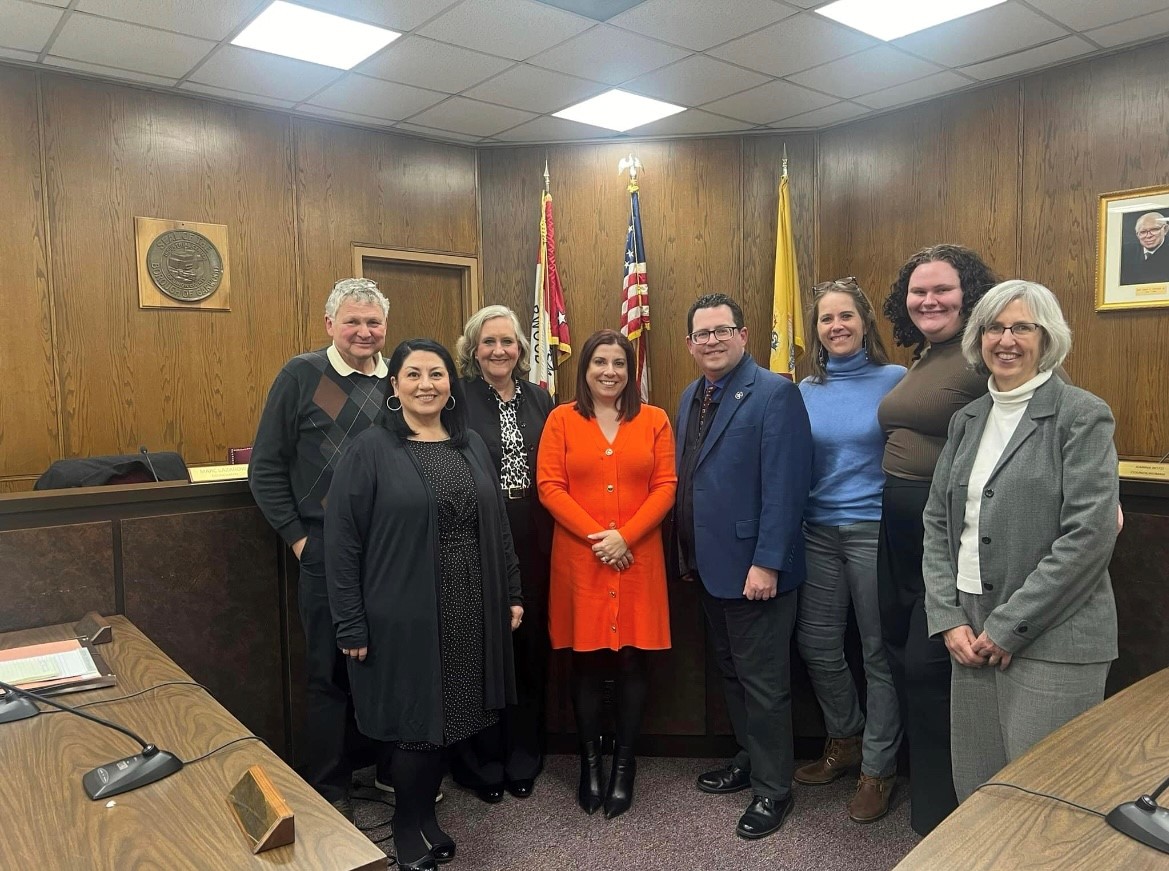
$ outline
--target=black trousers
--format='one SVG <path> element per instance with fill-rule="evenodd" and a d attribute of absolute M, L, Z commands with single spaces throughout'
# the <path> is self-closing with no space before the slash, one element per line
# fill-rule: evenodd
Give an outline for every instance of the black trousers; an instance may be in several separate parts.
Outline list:
<path fill-rule="evenodd" d="M 713 597 L 703 588 L 702 601 L 736 739 L 740 747 L 733 764 L 751 772 L 752 789 L 756 795 L 782 800 L 790 794 L 794 765 L 793 733 L 790 681 L 790 645 L 796 614 L 797 593 L 793 590 L 768 600 L 726 599 Z"/>
<path fill-rule="evenodd" d="M 330 802 L 348 797 L 352 772 L 350 750 L 356 738 L 356 732 L 345 661 L 338 648 L 325 580 L 321 529 L 310 529 L 300 565 L 298 593 L 300 618 L 305 635 L 306 698 L 303 746 L 298 748 L 302 777 Z"/>
<path fill-rule="evenodd" d="M 918 834 L 927 835 L 957 807 L 950 751 L 950 712 L 951 660 L 942 638 L 929 638 L 924 605 L 924 584 L 922 570 L 924 528 L 922 519 L 931 483 L 887 476 L 882 499 L 883 507 L 878 549 L 878 596 L 884 642 L 900 704 L 910 763 L 911 826 Z"/>
<path fill-rule="evenodd" d="M 499 786 L 512 781 L 534 779 L 542 772 L 546 740 L 545 717 L 545 698 L 550 645 L 547 623 L 547 602 L 549 578 L 549 556 L 541 550 L 533 522 L 534 496 L 507 502 L 507 513 L 520 566 L 525 615 L 520 628 L 512 633 L 516 676 L 517 704 L 507 706 L 497 723 L 452 747 L 450 761 L 453 780 L 464 786 L 475 789 Z"/>

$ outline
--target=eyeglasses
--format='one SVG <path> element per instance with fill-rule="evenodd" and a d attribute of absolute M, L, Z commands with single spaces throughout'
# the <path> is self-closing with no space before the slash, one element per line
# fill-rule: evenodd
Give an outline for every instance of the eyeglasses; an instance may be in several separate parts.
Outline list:
<path fill-rule="evenodd" d="M 838 289 L 854 290 L 858 288 L 857 280 L 852 275 L 844 278 L 831 281 L 822 282 L 813 286 L 813 293 L 819 294 Z"/>
<path fill-rule="evenodd" d="M 708 343 L 712 337 L 717 341 L 726 341 L 730 339 L 740 331 L 741 327 L 731 326 L 721 326 L 712 330 L 708 329 L 697 330 L 689 334 L 687 338 L 691 343 L 700 345 Z"/>
<path fill-rule="evenodd" d="M 992 324 L 982 328 L 982 334 L 990 336 L 994 338 L 1000 338 L 1006 331 L 1010 331 L 1015 338 L 1022 338 L 1032 336 L 1042 328 L 1039 324 L 1027 322 L 1019 322 L 1011 325 Z"/>

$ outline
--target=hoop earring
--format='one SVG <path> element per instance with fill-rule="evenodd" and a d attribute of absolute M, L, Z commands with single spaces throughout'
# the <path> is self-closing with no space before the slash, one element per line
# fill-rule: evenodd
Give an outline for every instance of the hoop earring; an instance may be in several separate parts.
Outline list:
<path fill-rule="evenodd" d="M 448 411 L 453 411 L 457 404 L 454 396 L 450 395 L 448 398 L 448 403 L 444 405 L 444 409 Z"/>
<path fill-rule="evenodd" d="M 392 412 L 399 412 L 402 410 L 401 399 L 394 394 L 387 398 L 385 403 L 388 410 Z M 390 404 L 393 399 L 398 399 L 400 403 L 396 407 Z"/>

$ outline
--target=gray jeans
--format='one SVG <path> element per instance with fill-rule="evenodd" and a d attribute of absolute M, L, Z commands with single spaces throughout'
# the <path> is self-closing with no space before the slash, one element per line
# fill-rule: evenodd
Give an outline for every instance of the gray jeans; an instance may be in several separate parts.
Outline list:
<path fill-rule="evenodd" d="M 888 777 L 896 772 L 896 758 L 902 735 L 899 705 L 883 643 L 877 597 L 876 563 L 879 522 L 873 521 L 837 527 L 804 525 L 808 576 L 799 593 L 796 630 L 799 651 L 807 666 L 830 738 L 845 738 L 863 732 L 862 772 L 875 777 Z M 861 638 L 867 687 L 867 721 L 861 710 L 857 690 L 844 656 L 844 639 L 851 602 Z"/>

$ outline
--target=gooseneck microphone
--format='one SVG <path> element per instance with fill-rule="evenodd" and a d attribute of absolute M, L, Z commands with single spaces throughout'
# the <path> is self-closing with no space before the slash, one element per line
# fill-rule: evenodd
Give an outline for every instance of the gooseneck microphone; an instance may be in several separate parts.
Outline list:
<path fill-rule="evenodd" d="M 143 455 L 156 482 L 160 482 L 160 479 L 153 465 L 147 447 L 144 445 L 139 445 L 139 453 Z"/>
<path fill-rule="evenodd" d="M 142 748 L 141 753 L 103 765 L 83 775 L 82 782 L 87 795 L 92 801 L 130 791 L 162 779 L 182 769 L 184 763 L 178 757 L 147 742 L 135 733 L 116 723 L 58 702 L 43 695 L 0 682 L 0 687 L 6 691 L 6 701 L 11 697 L 22 697 L 25 701 L 34 700 L 122 733 L 137 742 Z M 33 713 L 39 712 L 33 704 Z"/>
<path fill-rule="evenodd" d="M 1159 806 L 1156 800 L 1169 786 L 1169 777 L 1150 794 L 1141 795 L 1136 801 L 1123 803 L 1111 811 L 1105 818 L 1107 823 L 1124 834 L 1146 845 L 1165 853 L 1169 853 L 1169 811 Z"/>

